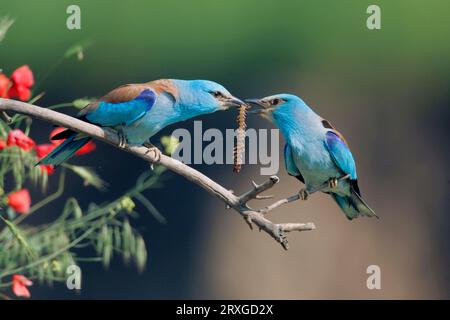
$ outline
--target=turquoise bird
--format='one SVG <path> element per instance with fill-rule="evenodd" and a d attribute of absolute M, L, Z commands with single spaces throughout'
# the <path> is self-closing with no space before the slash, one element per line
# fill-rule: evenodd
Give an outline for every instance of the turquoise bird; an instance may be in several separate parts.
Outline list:
<path fill-rule="evenodd" d="M 154 148 L 148 140 L 166 126 L 201 115 L 240 106 L 243 102 L 234 96 L 221 85 L 212 81 L 202 80 L 188 80 L 162 79 L 140 84 L 129 84 L 116 88 L 95 102 L 88 105 L 80 111 L 78 117 L 82 120 L 104 127 L 115 128 L 119 134 L 120 145 L 124 146 L 126 142 L 137 145 L 144 145 L 150 148 Z M 91 140 L 91 138 L 68 129 L 56 135 L 52 139 L 56 140 L 67 139 L 38 163 L 42 164 L 58 165 L 70 158 L 79 149 Z"/>
<path fill-rule="evenodd" d="M 329 122 L 318 115 L 299 97 L 289 94 L 280 94 L 258 99 L 250 99 L 245 101 L 260 107 L 251 112 L 259 114 L 273 122 L 280 130 L 286 141 L 284 152 L 285 164 L 288 174 L 295 177 L 306 185 L 300 192 L 300 197 L 306 200 L 310 191 L 320 189 L 332 197 L 345 214 L 349 221 L 359 216 L 376 216 L 375 212 L 363 200 L 358 184 L 355 162 L 346 140 Z M 348 175 L 348 179 L 338 179 Z"/>

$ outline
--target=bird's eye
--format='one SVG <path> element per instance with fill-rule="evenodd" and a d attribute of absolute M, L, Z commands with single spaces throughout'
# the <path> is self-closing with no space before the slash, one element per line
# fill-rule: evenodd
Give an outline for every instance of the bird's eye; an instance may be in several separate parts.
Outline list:
<path fill-rule="evenodd" d="M 276 98 L 271 101 L 271 105 L 275 106 L 279 104 L 280 104 L 280 103 L 282 100 L 278 98 Z"/>
<path fill-rule="evenodd" d="M 223 96 L 223 94 L 221 92 L 217 91 L 213 91 L 211 94 L 216 98 L 224 97 Z"/>

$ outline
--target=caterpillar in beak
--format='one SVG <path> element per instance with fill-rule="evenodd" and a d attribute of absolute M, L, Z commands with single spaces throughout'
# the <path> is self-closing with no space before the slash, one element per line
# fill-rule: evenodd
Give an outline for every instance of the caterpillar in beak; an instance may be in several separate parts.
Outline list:
<path fill-rule="evenodd" d="M 234 165 L 233 172 L 239 173 L 241 170 L 243 162 L 243 156 L 245 152 L 245 147 L 246 125 L 246 121 L 247 105 L 243 104 L 239 108 L 237 120 L 238 127 L 236 131 L 236 144 L 234 148 Z"/>

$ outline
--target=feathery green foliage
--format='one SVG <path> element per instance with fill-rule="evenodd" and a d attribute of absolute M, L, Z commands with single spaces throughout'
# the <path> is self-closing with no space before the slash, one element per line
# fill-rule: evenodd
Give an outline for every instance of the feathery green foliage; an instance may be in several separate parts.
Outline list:
<path fill-rule="evenodd" d="M 35 147 L 29 146 L 25 147 L 19 143 L 9 143 L 8 137 L 15 128 L 21 130 L 26 141 L 31 130 L 32 122 L 29 117 L 22 115 L 14 115 L 10 123 L 0 122 L 0 297 L 8 297 L 12 283 L 12 276 L 18 274 L 25 276 L 30 279 L 51 285 L 55 281 L 66 281 L 66 271 L 69 266 L 90 262 L 100 262 L 107 268 L 114 257 L 122 257 L 123 261 L 133 265 L 140 271 L 144 270 L 147 260 L 147 251 L 145 242 L 139 231 L 133 228 L 130 221 L 138 215 L 137 208 L 141 207 L 151 212 L 157 220 L 163 222 L 164 218 L 150 201 L 143 195 L 146 190 L 160 187 L 164 168 L 158 167 L 139 176 L 134 186 L 117 198 L 101 203 L 91 203 L 85 207 L 81 207 L 77 199 L 65 194 L 66 176 L 75 175 L 81 178 L 80 188 L 93 187 L 105 192 L 108 184 L 91 168 L 65 163 L 55 170 L 41 165 L 36 165 L 38 158 Z M 62 200 L 63 196 L 67 197 L 56 220 L 43 224 L 25 224 L 25 220 L 32 214 L 37 215 L 44 214 L 48 204 L 56 200 Z M 37 190 L 47 195 L 42 199 L 34 202 L 30 209 L 15 206 L 10 201 L 11 194 L 23 189 Z M 41 79 L 40 85 L 55 67 L 64 60 L 76 56 L 81 62 L 86 47 L 90 43 L 79 43 L 68 49 L 62 57 Z M 87 98 L 82 98 L 69 103 L 61 103 L 47 108 L 56 109 L 65 107 L 82 108 L 92 100 Z M 14 21 L 8 18 L 0 19 L 0 42 Z M 47 192 L 49 178 L 59 180 L 57 190 L 52 193 Z M 90 248 L 91 256 L 82 256 L 87 251 L 80 248 Z M 40 98 L 41 94 L 29 100 L 34 101 Z M 28 202 L 25 196 L 22 202 Z"/>

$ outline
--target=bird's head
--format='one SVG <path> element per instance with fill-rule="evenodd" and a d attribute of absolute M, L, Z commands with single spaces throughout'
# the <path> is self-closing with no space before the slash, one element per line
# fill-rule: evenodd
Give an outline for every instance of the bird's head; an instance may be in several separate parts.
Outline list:
<path fill-rule="evenodd" d="M 275 121 L 280 120 L 284 118 L 292 117 L 295 112 L 299 111 L 303 108 L 308 108 L 304 102 L 298 97 L 294 95 L 290 94 L 278 94 L 269 96 L 259 99 L 247 99 L 244 101 L 252 106 L 249 112 L 257 114 L 271 121 Z"/>
<path fill-rule="evenodd" d="M 197 115 L 216 112 L 217 111 L 226 110 L 230 108 L 237 107 L 245 103 L 231 94 L 228 90 L 221 85 L 215 82 L 206 80 L 191 80 L 187 81 L 177 80 L 176 81 L 178 87 L 180 104 L 184 108 L 183 112 L 185 112 Z"/>

